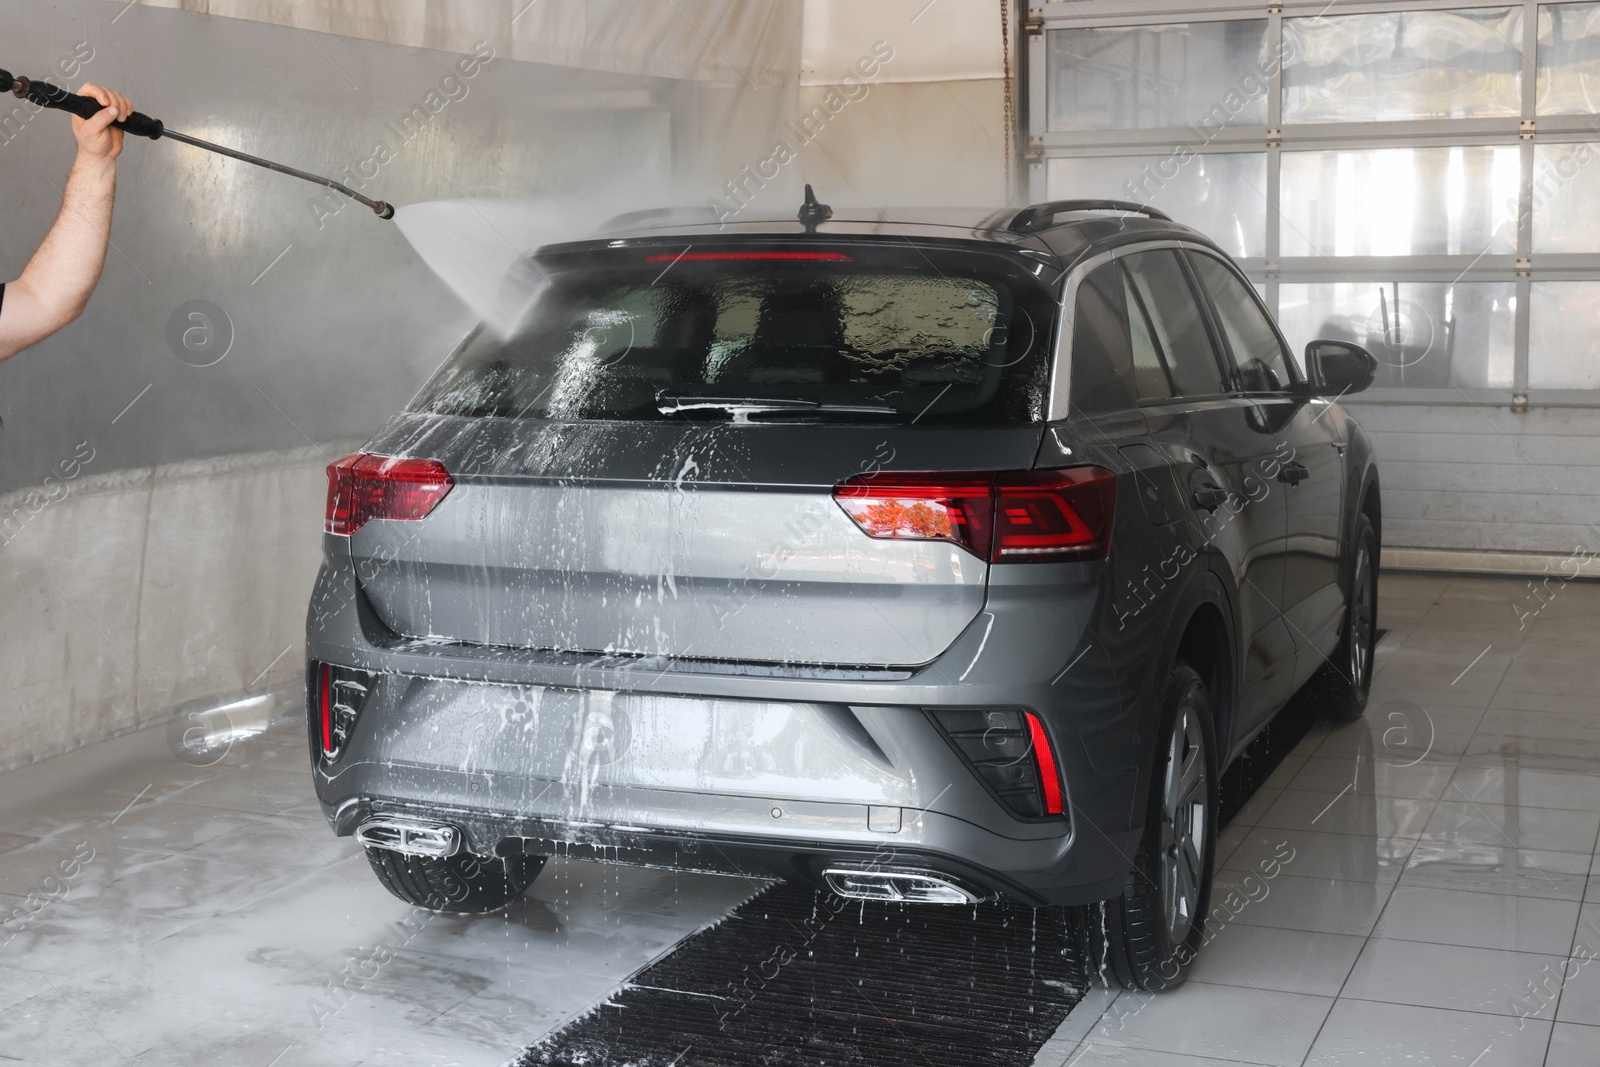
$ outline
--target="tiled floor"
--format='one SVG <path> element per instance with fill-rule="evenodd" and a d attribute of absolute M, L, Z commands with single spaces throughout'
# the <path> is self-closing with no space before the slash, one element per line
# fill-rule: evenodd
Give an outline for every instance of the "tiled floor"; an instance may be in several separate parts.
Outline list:
<path fill-rule="evenodd" d="M 1039 1067 L 1198 1067 L 1249 1064 L 1319 1067 L 1566 1067 L 1600 1064 L 1600 961 L 1600 868 L 1600 584 L 1552 582 L 1537 598 L 1526 581 L 1386 575 L 1381 588 L 1380 625 L 1388 628 L 1368 715 L 1356 725 L 1313 730 L 1222 836 L 1216 898 L 1233 918 L 1215 929 L 1184 988 L 1154 997 L 1096 989 L 1039 1056 Z M 1278 866 L 1261 864 L 1292 849 L 1294 857 Z"/>
<path fill-rule="evenodd" d="M 146 731 L 0 777 L 0 920 L 0 1009 L 0 1063 L 47 1067 L 128 1063 L 164 1067 L 354 1067 L 489 1067 L 503 1063 L 536 1038 L 607 997 L 621 981 L 753 893 L 752 882 L 553 861 L 524 899 L 501 915 L 473 919 L 418 916 L 382 889 L 354 845 L 331 834 L 312 797 L 302 721 L 295 706 L 278 726 L 236 743 L 218 763 L 196 767 L 175 757 L 163 730 Z"/>
<path fill-rule="evenodd" d="M 1186 987 L 1153 997 L 1094 990 L 1040 1054 L 1039 1067 L 1180 1067 L 1208 1065 L 1551 1067 L 1600 1063 L 1600 966 L 1584 959 L 1600 949 L 1600 707 L 1600 585 L 1566 584 L 1537 612 L 1526 582 L 1388 575 L 1382 585 L 1380 671 L 1365 721 L 1310 734 L 1223 834 L 1216 900 L 1232 918 L 1217 926 Z M 297 711 L 286 702 L 281 725 L 236 742 L 223 758 L 178 759 L 163 730 L 144 732 L 0 777 L 0 919 L 0 1033 L 0 1064 L 80 1065 L 493 1065 L 608 995 L 620 981 L 753 892 L 750 882 L 554 862 L 523 902 L 500 916 L 403 924 L 410 911 L 382 891 L 349 841 L 332 838 L 312 802 Z"/>

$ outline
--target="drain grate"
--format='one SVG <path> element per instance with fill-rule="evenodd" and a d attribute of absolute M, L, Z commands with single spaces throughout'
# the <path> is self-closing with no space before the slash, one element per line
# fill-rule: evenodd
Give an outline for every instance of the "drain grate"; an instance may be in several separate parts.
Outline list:
<path fill-rule="evenodd" d="M 1026 1067 L 1084 994 L 1087 980 L 1070 947 L 1072 936 L 1065 909 L 1037 910 L 998 902 L 962 908 L 849 902 L 802 886 L 779 884 L 739 907 L 723 922 L 686 940 L 597 1009 L 524 1053 L 518 1067 L 568 1067 L 627 1064 L 631 1067 L 747 1067 Z"/>

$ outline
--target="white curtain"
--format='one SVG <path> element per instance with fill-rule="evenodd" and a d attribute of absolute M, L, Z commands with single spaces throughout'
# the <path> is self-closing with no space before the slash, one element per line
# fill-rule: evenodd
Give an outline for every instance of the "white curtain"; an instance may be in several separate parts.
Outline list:
<path fill-rule="evenodd" d="M 619 73 L 759 88 L 787 88 L 797 80 L 800 60 L 803 0 L 433 0 L 142 0 L 142 6 L 172 8 L 224 17 L 238 18 L 400 45 L 468 52 L 477 41 L 488 40 L 499 54 L 513 59 Z"/>

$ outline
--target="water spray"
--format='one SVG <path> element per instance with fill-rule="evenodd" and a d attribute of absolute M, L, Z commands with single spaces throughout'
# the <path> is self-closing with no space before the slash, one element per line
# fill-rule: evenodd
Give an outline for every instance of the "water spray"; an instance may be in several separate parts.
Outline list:
<path fill-rule="evenodd" d="M 163 122 L 136 111 L 113 124 L 129 134 L 154 140 L 165 138 L 173 140 L 332 189 L 371 209 L 382 219 L 393 219 L 396 209 L 384 201 L 371 199 L 334 180 L 309 173 L 168 129 Z M 86 120 L 104 109 L 104 105 L 91 98 L 71 93 L 56 86 L 0 70 L 0 92 L 8 91 L 41 107 L 66 111 Z"/>

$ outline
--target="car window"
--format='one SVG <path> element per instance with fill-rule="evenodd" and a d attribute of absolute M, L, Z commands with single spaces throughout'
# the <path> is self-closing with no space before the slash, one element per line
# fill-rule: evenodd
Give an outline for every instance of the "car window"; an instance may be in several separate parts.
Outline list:
<path fill-rule="evenodd" d="M 1153 400 L 1173 397 L 1174 392 L 1168 370 L 1155 341 L 1149 321 L 1132 286 L 1132 282 L 1127 272 L 1119 269 L 1131 324 L 1132 356 L 1137 394 L 1141 400 Z"/>
<path fill-rule="evenodd" d="M 1275 392 L 1287 389 L 1292 382 L 1281 340 L 1256 298 L 1254 290 L 1223 263 L 1210 255 L 1194 254 L 1189 257 L 1204 288 L 1211 297 L 1220 324 L 1236 365 L 1238 389 L 1247 392 Z"/>
<path fill-rule="evenodd" d="M 1209 396 L 1227 392 L 1204 318 L 1176 252 L 1168 249 L 1133 254 L 1124 261 L 1139 298 L 1150 318 L 1152 327 L 1178 393 L 1187 396 Z"/>
<path fill-rule="evenodd" d="M 709 405 L 687 409 L 663 407 L 662 397 L 722 398 L 878 409 L 872 417 L 936 423 L 1006 424 L 1040 419 L 1048 369 L 1039 336 L 1051 335 L 1056 308 L 1051 292 L 1030 275 L 997 259 L 927 249 L 854 245 L 834 251 L 755 250 L 740 248 L 686 253 L 633 249 L 552 253 L 540 257 L 547 280 L 523 322 L 509 337 L 483 328 L 458 350 L 413 402 L 413 410 L 447 415 L 588 421 L 728 418 L 726 411 Z"/>
<path fill-rule="evenodd" d="M 1070 405 L 1074 414 L 1095 414 L 1132 408 L 1137 400 L 1172 396 L 1167 373 L 1126 274 L 1117 263 L 1107 263 L 1090 274 L 1079 286 L 1075 307 L 1071 361 Z"/>
<path fill-rule="evenodd" d="M 1070 403 L 1074 414 L 1091 414 L 1121 410 L 1134 406 L 1136 399 L 1128 309 L 1122 275 L 1115 263 L 1108 263 L 1088 275 L 1079 286 L 1075 304 L 1071 353 Z"/>

